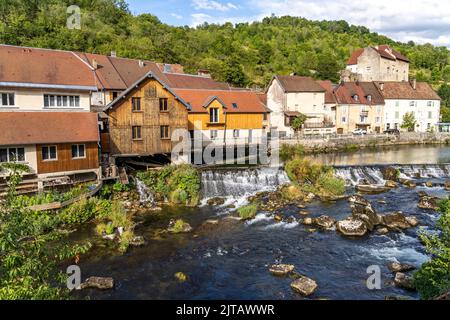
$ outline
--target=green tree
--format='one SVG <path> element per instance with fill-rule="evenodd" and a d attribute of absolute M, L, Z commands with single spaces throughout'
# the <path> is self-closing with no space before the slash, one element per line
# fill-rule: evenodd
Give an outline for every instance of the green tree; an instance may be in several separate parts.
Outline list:
<path fill-rule="evenodd" d="M 307 116 L 303 114 L 300 114 L 300 115 L 296 117 L 292 120 L 290 124 L 293 130 L 297 132 L 298 131 L 300 131 L 303 125 L 307 119 Z"/>
<path fill-rule="evenodd" d="M 438 90 L 438 94 L 442 100 L 441 102 L 442 106 L 446 107 L 450 107 L 450 85 L 448 84 L 442 84 Z"/>
<path fill-rule="evenodd" d="M 339 80 L 339 72 L 341 68 L 336 58 L 330 53 L 324 53 L 318 55 L 317 70 L 317 77 L 321 79 L 327 79 L 335 82 Z"/>
<path fill-rule="evenodd" d="M 416 120 L 413 112 L 407 112 L 403 117 L 403 123 L 401 124 L 401 128 L 406 129 L 410 132 L 411 132 L 415 131 L 415 127 L 417 122 Z"/>

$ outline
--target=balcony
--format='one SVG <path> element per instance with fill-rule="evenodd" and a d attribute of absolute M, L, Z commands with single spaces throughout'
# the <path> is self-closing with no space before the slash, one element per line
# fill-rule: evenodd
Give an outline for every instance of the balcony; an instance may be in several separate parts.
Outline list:
<path fill-rule="evenodd" d="M 333 128 L 335 125 L 331 122 L 325 121 L 321 121 L 323 122 L 312 122 L 304 123 L 303 128 L 306 129 L 312 129 L 329 128 Z"/>

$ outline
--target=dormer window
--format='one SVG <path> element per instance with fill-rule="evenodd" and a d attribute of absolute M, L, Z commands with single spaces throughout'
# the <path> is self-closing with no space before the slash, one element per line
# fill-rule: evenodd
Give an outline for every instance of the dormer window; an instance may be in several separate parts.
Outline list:
<path fill-rule="evenodd" d="M 238 107 L 237 103 L 232 103 L 232 107 L 233 109 L 237 109 Z"/>
<path fill-rule="evenodd" d="M 209 114 L 210 112 L 210 123 L 218 123 L 219 121 L 219 109 L 215 108 L 211 108 Z"/>
<path fill-rule="evenodd" d="M 370 103 L 372 101 L 372 97 L 373 96 L 369 95 L 368 94 L 367 99 Z"/>
<path fill-rule="evenodd" d="M 359 101 L 359 96 L 355 94 L 353 97 L 354 102 L 355 101 Z"/>

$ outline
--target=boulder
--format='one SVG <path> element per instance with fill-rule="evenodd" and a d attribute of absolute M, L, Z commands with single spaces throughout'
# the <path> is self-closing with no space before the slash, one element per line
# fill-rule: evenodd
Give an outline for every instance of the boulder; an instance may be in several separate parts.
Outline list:
<path fill-rule="evenodd" d="M 431 188 L 433 187 L 433 183 L 431 181 L 427 181 L 425 184 L 426 187 Z"/>
<path fill-rule="evenodd" d="M 356 220 L 363 221 L 369 231 L 372 231 L 376 225 L 380 224 L 381 221 L 369 202 L 365 198 L 355 195 L 349 198 L 351 210 L 352 210 L 352 217 Z"/>
<path fill-rule="evenodd" d="M 427 195 L 422 195 L 419 200 L 418 207 L 418 208 L 428 210 L 438 210 L 439 206 L 438 205 L 438 199 L 434 197 L 431 197 Z"/>
<path fill-rule="evenodd" d="M 376 194 L 382 193 L 390 191 L 391 188 L 385 186 L 379 185 L 374 185 L 368 184 L 370 185 L 357 185 L 355 188 L 357 191 L 365 193 Z"/>
<path fill-rule="evenodd" d="M 276 264 L 278 265 L 274 265 L 270 266 L 269 270 L 273 275 L 280 276 L 288 275 L 290 273 L 295 269 L 294 265 L 284 264 Z"/>
<path fill-rule="evenodd" d="M 389 188 L 393 189 L 391 188 L 396 188 L 398 186 L 396 182 L 392 180 L 387 180 L 385 183 L 385 187 Z"/>
<path fill-rule="evenodd" d="M 395 285 L 399 287 L 407 290 L 411 290 L 411 291 L 415 290 L 413 278 L 401 272 L 397 272 L 395 276 L 394 281 Z"/>
<path fill-rule="evenodd" d="M 295 291 L 299 293 L 304 296 L 309 296 L 314 293 L 318 286 L 316 282 L 313 280 L 309 278 L 303 276 L 298 279 L 294 280 L 291 284 L 291 288 Z"/>
<path fill-rule="evenodd" d="M 382 228 L 379 228 L 375 231 L 379 234 L 384 235 L 389 233 L 389 229 L 384 227 L 380 227 Z"/>
<path fill-rule="evenodd" d="M 346 219 L 341 221 L 338 221 L 336 225 L 336 229 L 341 233 L 346 236 L 364 236 L 367 232 L 368 230 L 366 225 L 363 221 L 356 219 L 352 217 L 350 217 Z"/>
<path fill-rule="evenodd" d="M 303 220 L 303 224 L 306 225 L 312 225 L 313 223 L 313 219 L 308 217 L 304 219 Z"/>
<path fill-rule="evenodd" d="M 324 229 L 328 229 L 334 226 L 335 222 L 336 222 L 335 219 L 332 218 L 326 215 L 322 215 L 322 216 L 313 219 L 313 224 Z"/>
<path fill-rule="evenodd" d="M 304 216 L 309 215 L 312 213 L 310 212 L 305 210 L 301 210 L 300 212 L 299 210 L 299 214 Z"/>
<path fill-rule="evenodd" d="M 220 197 L 214 197 L 216 198 L 212 198 L 207 200 L 207 204 L 210 206 L 214 206 L 223 205 L 225 203 L 225 199 Z"/>
<path fill-rule="evenodd" d="M 413 225 L 411 225 L 411 219 L 407 219 L 407 218 L 403 213 L 399 212 L 394 212 L 396 213 L 387 214 L 383 216 L 382 217 L 382 224 L 391 229 L 407 229 L 413 227 Z"/>
<path fill-rule="evenodd" d="M 403 185 L 410 188 L 414 188 L 416 187 L 416 183 L 413 180 L 409 179 L 405 179 L 401 178 L 400 180 L 399 178 L 399 182 Z"/>
<path fill-rule="evenodd" d="M 281 215 L 277 214 L 274 216 L 274 220 L 278 222 L 280 222 L 284 219 L 283 218 Z"/>
<path fill-rule="evenodd" d="M 400 172 L 397 168 L 391 167 L 387 167 L 382 170 L 383 179 L 386 180 L 390 180 L 395 182 L 398 181 L 400 173 Z"/>
<path fill-rule="evenodd" d="M 407 223 L 411 225 L 411 227 L 415 227 L 419 225 L 419 221 L 416 217 L 412 216 L 408 216 L 404 219 L 406 219 Z"/>
<path fill-rule="evenodd" d="M 92 288 L 103 290 L 111 289 L 114 288 L 114 282 L 113 278 L 109 277 L 89 277 L 86 281 L 81 284 L 80 287 L 81 289 Z"/>
<path fill-rule="evenodd" d="M 396 262 L 392 262 L 388 264 L 388 269 L 392 272 L 396 273 L 399 272 L 406 272 L 411 271 L 417 269 L 413 266 L 408 264 L 404 264 Z"/>
<path fill-rule="evenodd" d="M 445 190 L 450 191 L 450 182 L 445 182 L 444 186 L 445 188 Z"/>

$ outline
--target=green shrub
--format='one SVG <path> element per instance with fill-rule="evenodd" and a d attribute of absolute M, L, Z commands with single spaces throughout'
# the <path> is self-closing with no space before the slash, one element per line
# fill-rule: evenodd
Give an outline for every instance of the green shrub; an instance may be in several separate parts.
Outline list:
<path fill-rule="evenodd" d="M 303 145 L 298 144 L 294 145 L 282 144 L 280 148 L 279 154 L 280 158 L 283 162 L 285 162 L 300 156 L 304 155 L 305 151 Z"/>
<path fill-rule="evenodd" d="M 353 143 L 347 143 L 349 144 L 345 144 L 342 148 L 343 151 L 346 152 L 355 152 L 359 150 L 360 148 L 361 147 L 357 144 Z"/>
<path fill-rule="evenodd" d="M 439 234 L 421 233 L 420 238 L 425 245 L 428 253 L 432 254 L 432 259 L 422 265 L 422 266 L 414 275 L 414 283 L 422 299 L 431 299 L 449 291 L 450 289 L 450 199 L 445 199 L 440 204 L 441 217 L 439 219 L 436 225 L 440 232 Z"/>
<path fill-rule="evenodd" d="M 319 190 L 319 194 L 327 196 L 328 195 L 336 196 L 341 195 L 345 193 L 345 181 L 342 179 L 336 177 L 330 172 L 326 172 L 328 173 L 322 173 L 318 178 L 316 183 L 317 187 Z"/>
<path fill-rule="evenodd" d="M 239 215 L 242 220 L 246 220 L 254 218 L 257 212 L 257 205 L 253 204 L 251 204 L 238 208 L 238 210 L 237 210 Z"/>
<path fill-rule="evenodd" d="M 113 191 L 116 192 L 122 192 L 129 191 L 129 186 L 125 185 L 118 181 L 118 182 L 115 183 L 112 187 Z"/>

